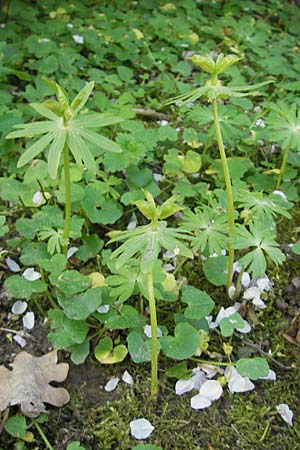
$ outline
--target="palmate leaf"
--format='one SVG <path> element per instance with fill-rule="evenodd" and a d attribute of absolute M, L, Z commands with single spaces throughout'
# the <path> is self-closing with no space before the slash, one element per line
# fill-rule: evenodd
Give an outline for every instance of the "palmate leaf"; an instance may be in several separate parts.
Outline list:
<path fill-rule="evenodd" d="M 278 102 L 277 104 L 268 104 L 267 107 L 271 110 L 271 114 L 267 117 L 267 123 L 270 128 L 269 136 L 272 140 L 281 144 L 283 148 L 299 148 L 300 144 L 300 111 L 295 104 L 291 105 L 287 105 L 282 102 Z"/>
<path fill-rule="evenodd" d="M 292 207 L 292 203 L 282 199 L 279 195 L 273 194 L 266 195 L 261 192 L 250 192 L 246 190 L 237 190 L 235 194 L 235 198 L 240 207 L 245 208 L 250 210 L 253 216 L 253 217 L 262 218 L 265 216 L 274 217 L 281 215 L 287 218 L 292 218 L 288 211 Z"/>
<path fill-rule="evenodd" d="M 18 161 L 17 166 L 19 168 L 23 166 L 33 159 L 45 149 L 51 142 L 54 138 L 55 134 L 54 132 L 49 132 L 44 136 L 27 149 L 26 150 L 23 154 Z"/>
<path fill-rule="evenodd" d="M 43 121 L 39 122 L 35 122 L 27 124 L 19 124 L 15 125 L 15 128 L 19 128 L 19 130 L 15 131 L 12 132 L 7 135 L 7 138 L 13 138 L 30 137 L 50 132 L 52 130 L 54 131 L 57 127 L 56 123 L 53 121 Z"/>
<path fill-rule="evenodd" d="M 78 132 L 71 129 L 68 132 L 68 142 L 70 150 L 74 157 L 77 164 L 81 166 L 81 161 L 83 161 L 87 168 L 89 170 L 93 173 L 97 172 L 96 171 L 96 166 L 93 155 L 90 151 L 82 138 Z"/>
<path fill-rule="evenodd" d="M 122 122 L 124 120 L 122 117 L 116 116 L 110 113 L 101 113 L 92 112 L 83 114 L 72 119 L 73 126 L 87 128 L 98 128 Z"/>
<path fill-rule="evenodd" d="M 210 255 L 214 253 L 219 253 L 228 247 L 228 218 L 224 215 L 219 215 L 211 208 L 204 206 L 202 208 L 196 209 L 194 213 L 190 210 L 185 212 L 183 219 L 184 221 L 183 227 L 187 230 L 194 232 L 195 236 L 192 243 L 193 250 L 196 251 L 200 250 L 203 254 L 207 246 Z"/>
<path fill-rule="evenodd" d="M 157 227 L 154 231 L 150 225 L 139 227 L 135 229 L 119 233 L 110 240 L 107 244 L 121 240 L 125 240 L 125 242 L 117 249 L 112 253 L 111 258 L 116 258 L 116 266 L 120 267 L 128 263 L 131 258 L 139 253 L 140 261 L 140 268 L 145 273 L 152 267 L 156 260 L 159 252 L 161 248 L 175 252 L 184 256 L 192 258 L 193 254 L 189 248 L 180 239 L 190 240 L 193 238 L 183 230 L 179 230 L 171 228 L 167 228 L 167 223 L 163 221 L 157 223 Z M 114 236 L 111 232 L 109 236 Z"/>
<path fill-rule="evenodd" d="M 184 105 L 188 103 L 193 102 L 205 95 L 209 100 L 225 98 L 236 97 L 244 97 L 250 95 L 257 95 L 259 94 L 256 90 L 264 86 L 273 82 L 273 80 L 268 80 L 254 85 L 246 86 L 223 86 L 222 84 L 216 85 L 212 85 L 208 84 L 199 88 L 193 90 L 188 93 L 183 94 L 173 98 L 164 104 L 167 105 L 176 103 L 180 106 Z"/>
<path fill-rule="evenodd" d="M 97 128 L 121 122 L 122 118 L 109 114 L 90 113 L 77 116 L 87 101 L 94 86 L 94 82 L 90 82 L 79 92 L 70 105 L 67 94 L 63 88 L 53 81 L 46 82 L 54 89 L 58 102 L 48 101 L 43 104 L 33 103 L 31 105 L 39 114 L 50 120 L 48 120 L 26 124 L 20 124 L 16 125 L 17 130 L 8 134 L 7 138 L 27 138 L 46 133 L 46 135 L 29 147 L 21 157 L 18 162 L 18 167 L 21 167 L 30 161 L 49 146 L 48 161 L 49 171 L 51 178 L 56 178 L 61 157 L 65 144 L 67 145 L 75 159 L 77 165 L 82 167 L 82 162 L 86 165 L 87 169 L 95 174 L 97 168 L 94 158 L 86 143 L 89 142 L 105 151 L 109 151 L 118 153 L 122 152 L 120 146 L 111 140 L 92 131 L 91 128 Z M 53 107 L 57 114 L 53 112 Z"/>
<path fill-rule="evenodd" d="M 82 128 L 78 127 L 77 129 L 76 127 L 76 132 L 81 136 L 90 142 L 104 150 L 113 152 L 118 153 L 122 152 L 122 150 L 119 145 L 114 142 L 111 140 L 101 135 L 89 130 L 86 130 Z"/>
<path fill-rule="evenodd" d="M 235 249 L 247 249 L 252 247 L 256 247 L 240 259 L 239 262 L 244 268 L 250 267 L 247 270 L 252 273 L 254 277 L 259 277 L 263 276 L 266 270 L 266 261 L 265 254 L 267 254 L 273 262 L 277 265 L 281 264 L 285 259 L 285 256 L 278 247 L 275 237 L 270 230 L 265 228 L 262 222 L 251 223 L 248 231 L 243 225 L 236 225 L 235 232 L 232 239 L 232 244 Z"/>
<path fill-rule="evenodd" d="M 48 160 L 48 165 L 50 177 L 53 179 L 57 178 L 56 177 L 57 172 L 60 160 L 61 154 L 64 148 L 65 143 L 67 134 L 66 130 L 64 128 L 57 131 L 49 149 Z"/>
<path fill-rule="evenodd" d="M 121 302 L 126 301 L 133 293 L 136 285 L 137 279 L 139 272 L 138 266 L 129 265 L 131 266 L 126 266 L 122 267 L 117 270 L 116 269 L 112 270 L 115 274 L 107 276 L 105 280 L 108 285 L 112 287 L 110 295 Z"/>

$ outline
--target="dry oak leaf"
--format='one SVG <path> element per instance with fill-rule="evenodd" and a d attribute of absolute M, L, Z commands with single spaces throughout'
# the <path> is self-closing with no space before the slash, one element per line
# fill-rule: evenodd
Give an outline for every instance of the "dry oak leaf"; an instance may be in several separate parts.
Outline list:
<path fill-rule="evenodd" d="M 26 352 L 21 352 L 15 357 L 14 362 L 10 365 L 13 370 L 9 370 L 4 366 L 0 366 L 0 412 L 11 406 L 20 404 L 23 414 L 29 417 L 35 417 L 45 410 L 44 402 L 58 407 L 62 406 L 68 402 L 70 398 L 68 391 L 63 388 L 59 388 L 49 385 L 50 381 L 63 382 L 67 376 L 69 368 L 68 363 L 61 363 L 57 364 L 57 351 L 55 350 L 40 357 L 35 357 Z"/>

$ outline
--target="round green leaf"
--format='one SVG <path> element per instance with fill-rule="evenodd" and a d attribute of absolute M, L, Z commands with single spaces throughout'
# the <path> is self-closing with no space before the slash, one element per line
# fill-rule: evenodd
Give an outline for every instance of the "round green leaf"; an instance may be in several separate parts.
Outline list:
<path fill-rule="evenodd" d="M 21 438 L 25 436 L 26 432 L 26 421 L 25 417 L 18 415 L 11 417 L 6 421 L 5 426 L 5 430 L 12 436 L 16 438 Z"/>
<path fill-rule="evenodd" d="M 269 372 L 269 366 L 267 362 L 264 358 L 258 357 L 253 358 L 242 358 L 237 361 L 236 368 L 240 375 L 249 377 L 250 379 L 255 380 L 259 379 L 259 378 L 268 376 Z"/>
<path fill-rule="evenodd" d="M 199 337 L 198 333 L 193 326 L 187 323 L 183 322 L 178 324 L 175 328 L 174 337 L 170 336 L 164 336 L 160 338 L 161 347 L 164 353 L 169 357 L 174 359 L 181 360 L 191 357 L 195 352 L 198 346 Z"/>
<path fill-rule="evenodd" d="M 226 285 L 227 277 L 226 271 L 228 264 L 228 256 L 219 255 L 221 256 L 211 257 L 204 263 L 203 268 L 204 273 L 208 281 L 215 285 L 215 286 L 219 286 Z"/>
<path fill-rule="evenodd" d="M 191 286 L 184 286 L 182 290 L 182 296 L 181 300 L 188 305 L 184 313 L 185 317 L 189 319 L 195 319 L 200 320 L 205 317 L 209 315 L 214 307 L 215 303 L 205 291 L 201 291 Z"/>

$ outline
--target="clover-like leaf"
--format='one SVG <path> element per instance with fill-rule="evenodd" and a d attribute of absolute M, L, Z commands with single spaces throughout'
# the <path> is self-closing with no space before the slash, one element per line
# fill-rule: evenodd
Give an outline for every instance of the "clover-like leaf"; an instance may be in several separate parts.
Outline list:
<path fill-rule="evenodd" d="M 126 356 L 128 351 L 125 345 L 121 344 L 114 347 L 112 339 L 108 336 L 107 336 L 100 340 L 95 349 L 94 353 L 97 360 L 103 364 L 114 364 L 123 361 Z"/>
<path fill-rule="evenodd" d="M 224 337 L 228 337 L 232 335 L 235 329 L 241 328 L 242 329 L 245 325 L 244 320 L 240 315 L 238 312 L 235 313 L 227 317 L 222 318 L 220 322 L 220 326 L 221 332 Z"/>
<path fill-rule="evenodd" d="M 269 373 L 270 368 L 267 362 L 264 358 L 260 357 L 253 358 L 242 358 L 237 361 L 236 368 L 238 373 L 244 377 L 248 377 L 253 380 L 256 380 L 262 377 L 267 377 Z"/>
<path fill-rule="evenodd" d="M 0 366 L 0 411 L 5 410 L 8 406 L 21 405 L 22 413 L 29 417 L 35 417 L 45 410 L 45 403 L 60 407 L 67 403 L 70 397 L 67 391 L 63 388 L 52 387 L 49 383 L 52 381 L 60 382 L 64 381 L 67 375 L 69 367 L 66 363 L 57 364 L 57 351 L 55 350 L 40 357 L 35 357 L 25 352 L 19 353 L 11 365 L 12 371 L 8 370 L 5 366 Z"/>
<path fill-rule="evenodd" d="M 169 357 L 178 360 L 182 360 L 191 357 L 195 352 L 198 346 L 199 337 L 198 333 L 193 326 L 185 322 L 183 322 L 178 324 L 175 328 L 174 332 L 174 336 L 165 336 L 161 337 L 159 341 L 162 349 L 165 354 Z"/>
<path fill-rule="evenodd" d="M 184 286 L 182 290 L 182 297 L 181 299 L 183 302 L 189 304 L 184 313 L 184 314 L 187 319 L 195 319 L 199 320 L 209 315 L 214 307 L 215 303 L 205 291 L 201 291 L 191 286 Z"/>

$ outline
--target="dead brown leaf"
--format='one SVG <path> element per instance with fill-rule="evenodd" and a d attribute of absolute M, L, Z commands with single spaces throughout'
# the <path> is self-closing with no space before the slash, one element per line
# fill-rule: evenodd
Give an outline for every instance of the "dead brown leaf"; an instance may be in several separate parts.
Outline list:
<path fill-rule="evenodd" d="M 26 352 L 21 352 L 16 356 L 14 361 L 11 365 L 13 370 L 8 370 L 5 366 L 0 366 L 0 412 L 11 406 L 19 404 L 24 415 L 31 417 L 35 417 L 45 410 L 44 403 L 48 403 L 54 406 L 60 407 L 67 403 L 70 398 L 67 389 L 53 387 L 48 384 L 52 381 L 63 382 L 67 376 L 69 367 L 68 363 L 63 363 L 57 364 L 57 351 L 55 350 L 40 357 L 35 357 Z"/>

